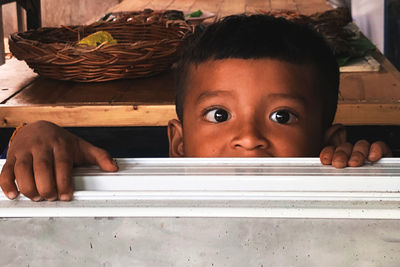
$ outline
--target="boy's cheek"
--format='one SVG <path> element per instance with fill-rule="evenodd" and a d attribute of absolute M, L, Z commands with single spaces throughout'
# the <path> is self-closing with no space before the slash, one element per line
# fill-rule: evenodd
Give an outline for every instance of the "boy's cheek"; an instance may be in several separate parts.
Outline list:
<path fill-rule="evenodd" d="M 297 157 L 318 157 L 321 149 L 320 137 L 314 137 L 306 136 L 306 137 L 298 141 L 294 144 L 296 147 L 295 152 Z"/>
<path fill-rule="evenodd" d="M 190 136 L 184 138 L 183 148 L 185 157 L 217 157 L 218 155 L 217 150 L 218 152 L 217 144 L 210 140 L 205 140 L 208 138 L 204 138 L 199 134 L 195 134 L 197 135 L 188 135 Z"/>
<path fill-rule="evenodd" d="M 320 141 L 321 137 L 313 133 L 308 132 L 301 129 L 297 129 L 292 131 L 290 130 L 285 131 L 281 131 L 271 134 L 269 140 L 270 148 L 272 152 L 274 157 L 311 157 L 318 156 L 321 148 Z"/>
<path fill-rule="evenodd" d="M 217 131 L 209 125 L 205 125 L 201 120 L 192 119 L 184 121 L 183 142 L 184 157 L 217 157 L 218 145 L 225 141 L 227 140 L 220 140 L 224 138 L 219 130 Z"/>

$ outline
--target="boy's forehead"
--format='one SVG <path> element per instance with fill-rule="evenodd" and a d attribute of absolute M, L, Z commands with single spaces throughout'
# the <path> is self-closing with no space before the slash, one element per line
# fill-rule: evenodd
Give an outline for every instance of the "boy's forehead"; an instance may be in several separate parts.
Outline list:
<path fill-rule="evenodd" d="M 277 94 L 296 95 L 300 97 L 315 95 L 316 81 L 317 79 L 315 70 L 312 65 L 306 64 L 295 64 L 280 60 L 267 58 L 255 59 L 244 59 L 228 58 L 230 59 L 210 60 L 196 64 L 191 64 L 188 66 L 186 83 L 186 98 L 196 98 L 204 96 L 205 92 L 211 95 L 216 91 L 231 91 L 237 89 L 236 87 L 243 87 L 244 90 L 251 90 L 263 94 Z"/>

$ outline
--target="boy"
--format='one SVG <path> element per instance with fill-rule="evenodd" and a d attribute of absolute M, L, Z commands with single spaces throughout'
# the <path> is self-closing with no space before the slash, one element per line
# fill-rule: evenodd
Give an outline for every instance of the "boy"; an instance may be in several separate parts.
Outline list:
<path fill-rule="evenodd" d="M 339 71 L 335 58 L 321 37 L 305 26 L 293 24 L 285 20 L 262 15 L 245 16 L 241 15 L 228 17 L 210 26 L 187 47 L 178 65 L 176 84 L 177 95 L 176 107 L 179 120 L 170 120 L 168 128 L 171 157 L 300 157 L 317 156 L 324 147 L 320 155 L 322 164 L 331 164 L 336 167 L 361 166 L 366 158 L 375 162 L 383 156 L 390 155 L 390 150 L 381 141 L 370 145 L 365 141 L 359 141 L 353 146 L 345 142 L 346 134 L 341 125 L 331 125 L 336 111 L 339 81 Z M 21 193 L 33 200 L 70 200 L 72 195 L 71 171 L 73 166 L 85 164 L 97 164 L 105 171 L 117 171 L 118 168 L 107 153 L 53 124 L 46 122 L 36 122 L 22 128 L 12 141 L 0 178 L 0 187 L 11 200 L 17 196 L 16 180 Z"/>

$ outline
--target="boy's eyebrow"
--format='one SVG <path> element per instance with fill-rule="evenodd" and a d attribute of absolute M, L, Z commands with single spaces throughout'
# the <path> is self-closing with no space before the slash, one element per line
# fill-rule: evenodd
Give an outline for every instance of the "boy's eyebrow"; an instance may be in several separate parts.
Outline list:
<path fill-rule="evenodd" d="M 220 90 L 209 90 L 211 91 L 206 91 L 202 93 L 198 96 L 196 100 L 196 104 L 202 101 L 207 98 L 217 96 L 223 95 L 227 95 L 232 94 L 228 91 Z"/>
<path fill-rule="evenodd" d="M 267 98 L 271 99 L 282 98 L 292 100 L 299 102 L 303 105 L 307 106 L 307 101 L 302 97 L 291 94 L 279 93 L 272 93 L 267 96 Z M 231 93 L 232 92 L 221 90 L 209 90 L 211 91 L 206 91 L 201 93 L 197 98 L 196 100 L 196 104 L 200 103 L 202 101 L 207 98 L 217 96 L 225 95 L 230 95 Z"/>
<path fill-rule="evenodd" d="M 269 94 L 267 98 L 283 98 L 297 101 L 304 105 L 307 105 L 307 102 L 303 97 L 290 94 L 278 93 L 272 93 L 274 94 Z"/>

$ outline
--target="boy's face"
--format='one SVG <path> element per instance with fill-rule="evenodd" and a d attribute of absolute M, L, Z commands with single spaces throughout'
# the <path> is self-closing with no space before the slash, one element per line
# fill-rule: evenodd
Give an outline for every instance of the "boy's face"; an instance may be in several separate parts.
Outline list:
<path fill-rule="evenodd" d="M 183 127 L 178 121 L 174 121 L 169 124 L 170 149 L 170 156 L 205 157 L 272 157 L 317 156 L 320 151 L 323 137 L 322 120 L 322 104 L 320 98 L 316 93 L 316 78 L 312 67 L 307 65 L 298 65 L 272 59 L 226 59 L 222 60 L 212 60 L 190 67 L 186 83 L 187 93 L 184 103 Z"/>

